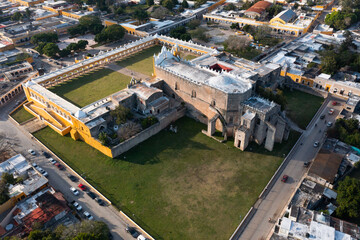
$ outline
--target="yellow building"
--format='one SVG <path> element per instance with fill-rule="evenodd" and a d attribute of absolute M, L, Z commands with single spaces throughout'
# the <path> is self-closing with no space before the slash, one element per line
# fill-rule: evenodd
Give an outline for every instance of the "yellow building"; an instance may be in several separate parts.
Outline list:
<path fill-rule="evenodd" d="M 207 47 L 179 40 L 164 36 L 150 36 L 112 50 L 88 59 L 83 60 L 68 67 L 60 69 L 52 73 L 34 78 L 23 85 L 24 91 L 28 101 L 24 106 L 26 110 L 41 120 L 55 131 L 63 136 L 70 133 L 71 137 L 75 140 L 82 140 L 103 153 L 108 156 L 113 157 L 117 154 L 113 149 L 105 146 L 95 137 L 106 122 L 100 115 L 109 110 L 106 106 L 115 99 L 118 101 L 126 101 L 135 90 L 125 90 L 99 100 L 83 108 L 80 108 L 46 89 L 48 87 L 54 86 L 60 83 L 87 73 L 101 67 L 110 62 L 124 58 L 150 47 L 160 43 L 167 46 L 172 46 L 177 45 L 177 51 L 186 50 L 199 55 L 215 51 Z M 148 95 L 150 90 L 145 90 Z M 147 100 L 141 100 L 142 103 Z"/>
<path fill-rule="evenodd" d="M 44 2 L 44 0 L 10 0 L 11 2 L 20 4 L 20 5 L 28 7 L 32 7 L 36 5 Z"/>

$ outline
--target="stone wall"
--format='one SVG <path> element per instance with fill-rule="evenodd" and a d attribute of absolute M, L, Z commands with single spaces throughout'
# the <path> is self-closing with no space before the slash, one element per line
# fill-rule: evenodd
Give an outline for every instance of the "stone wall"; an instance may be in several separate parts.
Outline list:
<path fill-rule="evenodd" d="M 112 147 L 111 151 L 112 153 L 112 157 L 116 157 L 125 152 L 129 150 L 135 146 L 161 131 L 161 130 L 165 128 L 172 122 L 177 120 L 185 115 L 186 109 L 182 107 L 178 109 L 173 109 L 167 112 L 160 116 L 159 117 L 159 122 L 142 131 L 131 138 L 113 147 Z"/>

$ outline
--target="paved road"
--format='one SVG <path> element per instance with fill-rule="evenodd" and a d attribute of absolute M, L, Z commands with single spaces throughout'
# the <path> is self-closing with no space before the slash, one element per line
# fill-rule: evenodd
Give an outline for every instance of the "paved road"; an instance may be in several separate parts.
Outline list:
<path fill-rule="evenodd" d="M 316 115 L 307 130 L 303 134 L 302 139 L 298 144 L 294 146 L 294 151 L 283 171 L 277 178 L 274 185 L 269 190 L 268 194 L 263 199 L 258 201 L 254 206 L 257 210 L 256 212 L 244 230 L 241 234 L 236 234 L 235 239 L 247 240 L 250 239 L 256 240 L 268 238 L 274 223 L 269 223 L 268 218 L 278 219 L 282 211 L 288 203 L 294 191 L 303 177 L 307 169 L 303 167 L 303 163 L 307 161 L 311 161 L 316 155 L 319 149 L 313 146 L 314 142 L 317 141 L 323 142 L 325 138 L 324 136 L 324 132 L 327 128 L 324 120 L 319 119 L 320 115 L 325 114 L 327 122 L 328 121 L 334 122 L 336 117 L 341 109 L 341 105 L 343 105 L 345 101 L 337 100 L 340 104 L 335 107 L 331 105 L 332 101 L 329 99 L 324 102 L 321 114 Z M 288 182 L 284 183 L 280 181 L 284 174 L 289 176 Z M 330 108 L 336 109 L 333 115 L 329 115 L 328 112 Z M 314 127 L 316 123 L 318 127 Z"/>
<path fill-rule="evenodd" d="M 7 115 L 14 107 L 16 101 L 16 97 L 11 103 L 0 109 L 0 133 L 5 133 L 7 137 L 16 141 L 16 145 L 14 145 L 14 150 L 19 153 L 23 154 L 28 160 L 35 162 L 48 172 L 49 176 L 49 183 L 57 190 L 63 193 L 66 199 L 70 202 L 73 200 L 77 201 L 82 205 L 84 209 L 90 212 L 96 220 L 104 221 L 109 227 L 114 238 L 115 239 L 133 239 L 129 234 L 125 232 L 126 222 L 120 217 L 115 209 L 111 206 L 105 206 L 107 207 L 100 206 L 84 192 L 80 192 L 80 195 L 77 197 L 72 194 L 69 189 L 72 185 L 77 188 L 77 184 L 70 181 L 66 176 L 67 171 L 60 171 L 54 166 L 49 163 L 43 156 L 38 154 L 34 157 L 27 153 L 27 149 L 33 149 L 39 153 L 44 149 L 35 141 L 31 139 L 28 135 L 24 133 L 16 126 L 9 119 Z"/>

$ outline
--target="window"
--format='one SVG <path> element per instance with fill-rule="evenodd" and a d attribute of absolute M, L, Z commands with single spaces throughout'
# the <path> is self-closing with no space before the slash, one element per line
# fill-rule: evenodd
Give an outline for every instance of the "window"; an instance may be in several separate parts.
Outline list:
<path fill-rule="evenodd" d="M 211 106 L 215 107 L 216 103 L 215 100 L 212 100 L 211 102 Z"/>
<path fill-rule="evenodd" d="M 196 91 L 194 90 L 192 90 L 191 98 L 192 96 L 192 98 L 196 98 Z"/>
<path fill-rule="evenodd" d="M 180 90 L 179 85 L 176 81 L 175 86 L 175 90 Z"/>

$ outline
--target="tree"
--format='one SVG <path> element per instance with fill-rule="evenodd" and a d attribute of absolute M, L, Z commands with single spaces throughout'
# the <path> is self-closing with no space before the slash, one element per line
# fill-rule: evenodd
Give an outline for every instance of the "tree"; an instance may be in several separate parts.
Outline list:
<path fill-rule="evenodd" d="M 79 40 L 77 43 L 79 51 L 80 50 L 84 50 L 88 44 L 88 41 L 86 40 Z"/>
<path fill-rule="evenodd" d="M 334 74 L 337 69 L 337 63 L 335 57 L 336 56 L 326 56 L 321 58 L 321 63 L 320 67 L 322 71 L 323 72 L 327 74 Z"/>
<path fill-rule="evenodd" d="M 20 12 L 16 12 L 11 16 L 11 20 L 14 21 L 20 21 L 23 17 L 23 16 Z"/>
<path fill-rule="evenodd" d="M 166 8 L 162 6 L 157 6 L 159 7 L 156 7 L 150 15 L 152 15 L 150 16 L 158 19 L 162 19 L 166 17 L 167 16 L 171 15 L 171 12 Z"/>
<path fill-rule="evenodd" d="M 227 40 L 224 43 L 224 47 L 225 45 L 227 50 L 228 49 L 234 51 L 242 51 L 249 45 L 250 41 L 246 38 L 240 37 L 234 35 L 230 35 Z"/>
<path fill-rule="evenodd" d="M 188 41 L 191 40 L 191 35 L 188 33 L 187 32 L 185 27 L 183 26 L 181 26 L 171 30 L 170 32 L 170 36 L 174 38 L 181 39 L 179 40 L 184 40 Z"/>
<path fill-rule="evenodd" d="M 185 0 L 183 0 L 181 6 L 185 8 L 189 8 L 189 5 L 187 1 Z"/>
<path fill-rule="evenodd" d="M 103 32 L 96 34 L 94 40 L 98 43 L 106 42 L 107 40 L 107 35 Z"/>
<path fill-rule="evenodd" d="M 119 40 L 123 38 L 125 34 L 125 30 L 122 26 L 113 24 L 115 25 L 113 25 L 109 26 L 104 29 L 104 32 L 107 36 L 107 40 L 110 41 L 114 41 Z"/>
<path fill-rule="evenodd" d="M 195 29 L 201 25 L 201 21 L 197 19 L 193 19 L 195 20 L 191 20 L 187 25 L 189 29 Z"/>
<path fill-rule="evenodd" d="M 25 15 L 28 19 L 30 19 L 32 14 L 32 11 L 28 8 L 26 8 Z"/>
<path fill-rule="evenodd" d="M 336 213 L 340 216 L 348 216 L 354 218 L 359 217 L 360 209 L 360 180 L 346 176 L 344 180 L 339 183 L 339 186 L 337 190 L 338 195 L 337 198 L 337 202 L 340 206 L 336 209 Z"/>
<path fill-rule="evenodd" d="M 164 0 L 162 5 L 168 9 L 168 10 L 172 11 L 173 7 L 174 9 L 174 5 L 172 1 L 173 0 Z"/>
<path fill-rule="evenodd" d="M 101 32 L 104 27 L 99 17 L 92 15 L 88 15 L 86 16 L 82 16 L 79 20 L 79 24 L 85 28 L 90 32 L 93 34 L 97 34 Z"/>
<path fill-rule="evenodd" d="M 128 118 L 129 120 L 132 116 L 130 109 L 127 108 L 120 104 L 115 109 L 110 112 L 110 114 L 114 119 L 116 124 L 119 125 L 125 123 Z"/>
<path fill-rule="evenodd" d="M 118 134 L 119 139 L 124 140 L 126 140 L 137 134 L 137 133 L 141 131 L 141 125 L 137 123 L 133 122 L 129 122 L 127 123 L 126 123 L 119 129 Z"/>
<path fill-rule="evenodd" d="M 136 9 L 133 15 L 134 19 L 138 20 L 139 24 L 143 23 L 141 22 L 146 22 L 149 18 L 148 13 L 145 11 L 141 9 Z"/>
<path fill-rule="evenodd" d="M 227 4 L 224 8 L 224 10 L 229 11 L 233 10 L 231 11 L 233 11 L 237 9 L 235 5 L 232 3 Z"/>
<path fill-rule="evenodd" d="M 57 33 L 39 33 L 37 34 L 36 34 L 31 37 L 31 41 L 32 43 L 37 45 L 38 44 L 41 42 L 46 43 L 50 43 L 50 42 L 54 43 L 58 41 L 58 37 Z"/>
<path fill-rule="evenodd" d="M 230 27 L 232 29 L 239 29 L 240 28 L 238 23 L 232 23 Z"/>
<path fill-rule="evenodd" d="M 154 5 L 154 0 L 146 0 L 147 5 L 150 6 Z"/>
<path fill-rule="evenodd" d="M 16 179 L 14 178 L 13 174 L 7 173 L 9 172 L 4 172 L 1 177 L 1 181 L 3 181 L 8 184 L 12 184 L 12 185 L 16 183 Z"/>
<path fill-rule="evenodd" d="M 202 41 L 207 42 L 209 41 L 209 37 L 206 32 L 208 31 L 204 28 L 200 27 L 198 28 L 190 31 L 191 37 L 194 38 L 198 39 Z"/>
<path fill-rule="evenodd" d="M 58 46 L 54 43 L 48 43 L 44 46 L 43 51 L 43 53 L 48 56 L 52 58 L 56 56 L 56 54 L 60 51 Z"/>
<path fill-rule="evenodd" d="M 80 35 L 84 35 L 86 33 L 87 29 L 86 27 L 80 24 L 77 25 L 73 27 L 68 28 L 67 32 L 72 36 Z"/>
<path fill-rule="evenodd" d="M 101 145 L 108 146 L 109 140 L 108 134 L 105 132 L 100 132 L 98 137 L 99 141 L 103 144 Z"/>

